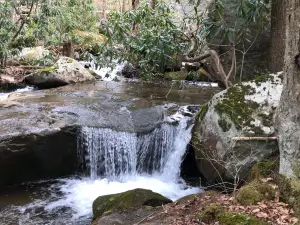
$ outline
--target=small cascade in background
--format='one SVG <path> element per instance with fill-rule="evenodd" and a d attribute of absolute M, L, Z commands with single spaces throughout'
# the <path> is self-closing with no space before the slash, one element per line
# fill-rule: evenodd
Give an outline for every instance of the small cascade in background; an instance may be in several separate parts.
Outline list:
<path fill-rule="evenodd" d="M 80 61 L 81 64 L 92 71 L 101 79 L 105 81 L 109 81 L 118 80 L 118 76 L 120 75 L 122 70 L 123 70 L 125 63 L 119 63 L 115 60 L 113 60 L 113 62 L 115 65 L 113 68 L 109 67 L 102 67 L 98 65 L 96 57 L 90 53 L 87 53 L 83 56 L 85 57 L 87 61 Z"/>
<path fill-rule="evenodd" d="M 30 86 L 28 86 L 24 88 L 16 89 L 16 90 L 11 92 L 5 93 L 0 92 L 0 101 L 7 100 L 9 98 L 10 94 L 15 93 L 19 93 L 32 91 L 34 88 Z"/>

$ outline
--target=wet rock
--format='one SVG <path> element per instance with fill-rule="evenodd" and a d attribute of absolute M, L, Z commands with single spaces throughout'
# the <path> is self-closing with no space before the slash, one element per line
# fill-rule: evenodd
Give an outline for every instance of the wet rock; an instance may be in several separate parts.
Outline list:
<path fill-rule="evenodd" d="M 171 200 L 161 195 L 150 190 L 142 189 L 136 189 L 128 191 L 122 193 L 103 196 L 98 197 L 93 203 L 93 215 L 94 219 L 106 215 L 116 212 L 124 212 L 133 211 L 141 207 L 146 206 L 150 206 L 154 207 L 164 205 L 172 202 Z"/>
<path fill-rule="evenodd" d="M 125 63 L 125 64 L 121 72 L 122 76 L 124 76 L 126 78 L 139 78 L 139 72 L 133 65 L 129 63 Z"/>
<path fill-rule="evenodd" d="M 27 75 L 24 79 L 25 83 L 36 86 L 39 88 L 50 88 L 67 85 L 67 84 L 83 82 L 91 81 L 95 81 L 95 79 L 80 63 L 73 59 L 66 57 L 61 57 L 56 64 L 51 67 L 36 70 L 33 74 Z"/>
<path fill-rule="evenodd" d="M 282 89 L 282 83 L 278 75 L 269 75 L 261 77 L 254 81 L 238 84 L 214 96 L 208 104 L 203 105 L 198 114 L 193 132 L 193 137 L 192 141 L 194 149 L 197 166 L 200 172 L 209 183 L 217 183 L 227 181 L 232 182 L 233 177 L 236 175 L 241 179 L 245 179 L 248 175 L 254 163 L 266 159 L 279 153 L 277 141 L 251 140 L 232 141 L 232 137 L 269 137 L 275 135 L 274 122 L 274 114 L 279 102 Z"/>
<path fill-rule="evenodd" d="M 0 91 L 3 90 L 8 91 L 6 90 L 11 90 L 23 87 L 26 85 L 22 83 L 19 80 L 12 76 L 1 74 L 0 75 Z"/>
<path fill-rule="evenodd" d="M 45 130 L 35 134 L 26 135 L 25 133 L 14 137 L 8 137 L 4 140 L 0 138 L 0 188 L 4 186 L 16 184 L 31 180 L 46 179 L 68 175 L 77 170 L 77 158 L 75 153 L 76 151 L 76 127 L 66 127 L 62 129 L 52 130 Z"/>
<path fill-rule="evenodd" d="M 131 212 L 118 212 L 103 216 L 99 218 L 92 222 L 92 225 L 117 225 L 115 224 L 121 225 L 138 224 L 142 219 L 151 217 L 155 212 L 156 214 L 156 209 L 151 207 L 142 207 L 141 209 L 135 210 Z M 164 224 L 164 223 L 163 219 L 159 219 L 159 221 L 144 221 L 144 224 L 153 225 L 155 225 Z"/>

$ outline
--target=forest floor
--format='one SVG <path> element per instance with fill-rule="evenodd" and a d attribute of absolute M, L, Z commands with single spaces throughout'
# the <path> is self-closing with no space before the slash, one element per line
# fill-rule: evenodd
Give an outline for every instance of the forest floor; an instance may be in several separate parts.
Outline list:
<path fill-rule="evenodd" d="M 245 206 L 238 204 L 234 197 L 231 195 L 222 194 L 214 192 L 209 192 L 206 194 L 201 194 L 188 196 L 171 204 L 163 206 L 139 223 L 147 225 L 160 224 L 185 225 L 197 225 L 218 224 L 231 225 L 244 224 L 253 225 L 257 223 L 246 222 L 244 223 L 239 220 L 239 222 L 235 223 L 233 218 L 228 224 L 220 223 L 215 214 L 210 206 L 221 206 L 226 212 L 230 212 L 233 217 L 236 215 L 243 215 L 245 219 L 256 218 L 264 222 L 263 224 L 285 225 L 298 223 L 298 219 L 294 217 L 294 212 L 287 204 L 277 201 L 263 201 L 253 205 Z M 210 220 L 210 222 L 201 220 L 201 214 L 203 219 L 203 215 Z"/>

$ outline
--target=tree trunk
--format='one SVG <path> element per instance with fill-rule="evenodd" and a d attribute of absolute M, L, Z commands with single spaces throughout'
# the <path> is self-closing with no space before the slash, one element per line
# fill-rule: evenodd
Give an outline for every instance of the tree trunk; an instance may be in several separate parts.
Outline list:
<path fill-rule="evenodd" d="M 138 9 L 137 8 L 139 4 L 139 0 L 132 0 L 132 10 Z"/>
<path fill-rule="evenodd" d="M 123 14 L 126 10 L 126 0 L 122 0 L 122 12 Z"/>
<path fill-rule="evenodd" d="M 288 177 L 299 177 L 300 173 L 300 66 L 295 64 L 295 57 L 299 54 L 300 42 L 300 0 L 287 0 L 285 2 L 287 11 L 286 12 L 286 32 L 284 66 L 284 79 L 283 90 L 277 114 L 277 124 L 279 140 L 280 158 L 280 173 Z"/>
<path fill-rule="evenodd" d="M 103 0 L 102 5 L 102 18 L 106 19 L 107 15 L 106 16 L 107 4 L 106 0 Z"/>
<path fill-rule="evenodd" d="M 153 9 L 155 9 L 156 5 L 156 0 L 151 0 L 150 3 L 150 7 Z"/>
<path fill-rule="evenodd" d="M 271 24 L 271 44 L 270 48 L 269 67 L 270 72 L 274 73 L 276 72 L 283 71 L 284 58 L 285 40 L 285 19 L 286 9 L 285 0 L 272 0 Z"/>
<path fill-rule="evenodd" d="M 70 40 L 69 42 L 65 42 L 63 45 L 63 49 L 62 51 L 64 52 L 62 52 L 64 56 L 71 57 L 69 58 L 74 58 L 74 47 L 72 42 Z"/>

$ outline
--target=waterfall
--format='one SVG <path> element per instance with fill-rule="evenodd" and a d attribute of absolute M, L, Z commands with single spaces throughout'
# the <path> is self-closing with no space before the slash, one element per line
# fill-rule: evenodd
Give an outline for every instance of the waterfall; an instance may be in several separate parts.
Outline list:
<path fill-rule="evenodd" d="M 140 134 L 125 132 L 120 132 L 105 128 L 84 127 L 80 130 L 78 141 L 78 148 L 82 163 L 85 165 L 91 178 L 94 179 L 101 177 L 113 180 L 121 180 L 125 177 L 132 176 L 139 174 L 158 174 L 173 181 L 179 178 L 180 167 L 184 153 L 191 137 L 191 126 L 187 127 L 188 118 L 184 117 L 179 120 L 178 126 L 170 123 L 163 123 L 151 132 L 147 134 Z"/>
<path fill-rule="evenodd" d="M 78 134 L 78 155 L 81 162 L 89 176 L 69 177 L 62 179 L 47 181 L 42 181 L 41 184 L 36 183 L 33 190 L 34 192 L 32 200 L 27 204 L 19 206 L 11 205 L 0 211 L 0 219 L 6 224 L 78 224 L 85 225 L 90 224 L 92 216 L 92 204 L 95 199 L 100 196 L 118 193 L 137 188 L 149 189 L 173 200 L 192 194 L 201 192 L 200 188 L 187 186 L 180 178 L 180 166 L 188 144 L 191 138 L 191 130 L 190 117 L 184 116 L 189 113 L 186 111 L 181 111 L 170 117 L 166 117 L 164 122 L 151 132 L 147 133 L 136 133 L 115 131 L 107 128 L 83 127 Z M 27 188 L 23 188 L 28 196 Z M 39 184 L 41 188 L 35 189 Z M 30 184 L 29 192 L 32 188 Z"/>

